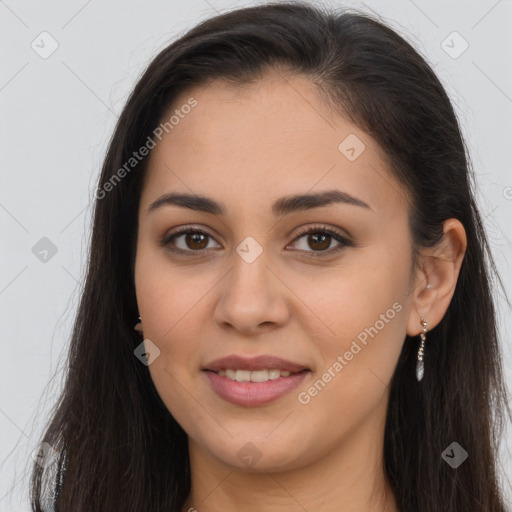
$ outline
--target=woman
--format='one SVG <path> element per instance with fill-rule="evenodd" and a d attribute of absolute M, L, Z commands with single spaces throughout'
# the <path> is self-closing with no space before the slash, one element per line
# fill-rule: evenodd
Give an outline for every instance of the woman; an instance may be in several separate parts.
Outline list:
<path fill-rule="evenodd" d="M 462 510 L 505 511 L 496 468 L 497 444 L 506 404 L 490 280 L 495 269 L 473 194 L 467 153 L 452 106 L 438 79 L 417 52 L 390 28 L 362 13 L 330 13 L 306 4 L 281 2 L 233 11 L 205 21 L 163 50 L 140 78 L 119 119 L 99 178 L 88 272 L 72 338 L 66 387 L 43 440 L 52 463 L 35 464 L 32 479 L 33 510 L 42 511 L 44 490 L 55 471 L 55 511 L 321 510 L 455 512 Z"/>

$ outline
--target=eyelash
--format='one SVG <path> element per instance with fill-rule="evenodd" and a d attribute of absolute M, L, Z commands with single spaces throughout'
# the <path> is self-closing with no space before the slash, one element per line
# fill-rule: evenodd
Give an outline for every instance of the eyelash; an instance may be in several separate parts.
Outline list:
<path fill-rule="evenodd" d="M 334 248 L 320 251 L 304 251 L 310 253 L 307 257 L 313 258 L 336 254 L 343 250 L 346 247 L 350 247 L 355 244 L 336 231 L 325 226 L 319 225 L 315 225 L 307 228 L 301 229 L 292 242 L 295 242 L 307 234 L 325 234 L 329 235 L 341 244 Z M 165 248 L 170 252 L 175 254 L 191 256 L 193 257 L 202 256 L 206 249 L 196 250 L 183 250 L 170 247 L 170 243 L 180 236 L 186 234 L 203 234 L 210 238 L 214 238 L 205 231 L 189 226 L 183 226 L 180 230 L 165 236 L 160 240 L 160 245 Z"/>

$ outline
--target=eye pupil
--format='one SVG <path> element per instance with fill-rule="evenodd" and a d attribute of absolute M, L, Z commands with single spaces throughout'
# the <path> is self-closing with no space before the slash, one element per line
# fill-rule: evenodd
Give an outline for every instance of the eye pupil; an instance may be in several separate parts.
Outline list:
<path fill-rule="evenodd" d="M 206 235 L 199 233 L 191 233 L 186 235 L 186 242 L 187 244 L 191 249 L 198 250 L 205 248 L 207 246 L 207 242 L 205 245 L 204 243 L 206 240 Z M 193 245 L 197 243 L 201 245 L 198 247 L 194 247 Z M 201 244 L 202 240 L 203 244 Z"/>
<path fill-rule="evenodd" d="M 313 245 L 319 243 L 320 247 L 316 247 L 317 250 L 318 249 L 323 250 L 328 248 L 330 244 L 330 235 L 323 234 L 319 233 L 314 233 L 309 235 L 309 241 L 313 241 Z M 322 240 L 318 243 L 318 238 Z M 327 240 L 327 243 L 324 242 Z M 312 248 L 315 248 L 315 247 L 312 246 Z"/>

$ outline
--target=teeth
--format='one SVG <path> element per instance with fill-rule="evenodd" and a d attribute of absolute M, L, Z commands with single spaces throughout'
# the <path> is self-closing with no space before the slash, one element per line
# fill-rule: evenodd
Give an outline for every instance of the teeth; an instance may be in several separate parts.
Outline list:
<path fill-rule="evenodd" d="M 281 371 L 278 369 L 267 369 L 255 371 L 227 369 L 225 370 L 220 370 L 217 372 L 219 376 L 223 376 L 239 382 L 264 382 L 277 379 L 281 377 L 288 377 L 291 372 L 289 371 Z"/>
<path fill-rule="evenodd" d="M 236 370 L 235 379 L 236 381 L 241 382 L 250 382 L 251 380 L 251 372 L 247 370 Z"/>
<path fill-rule="evenodd" d="M 269 374 L 268 370 L 264 369 L 265 370 L 254 371 L 250 372 L 250 380 L 253 382 L 264 382 L 268 380 L 269 380 Z"/>
<path fill-rule="evenodd" d="M 268 376 L 271 381 L 280 377 L 280 370 L 276 369 L 271 369 L 269 370 L 268 371 Z M 283 373 L 285 373 L 284 371 Z"/>

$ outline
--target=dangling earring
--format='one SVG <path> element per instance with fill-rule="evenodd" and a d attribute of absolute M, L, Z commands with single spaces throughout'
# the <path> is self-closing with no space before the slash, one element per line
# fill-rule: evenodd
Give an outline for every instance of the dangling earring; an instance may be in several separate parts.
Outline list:
<path fill-rule="evenodd" d="M 423 327 L 423 331 L 420 335 L 421 341 L 420 347 L 419 347 L 417 356 L 416 377 L 419 382 L 422 380 L 424 373 L 424 364 L 423 359 L 427 328 L 427 323 L 422 317 L 421 322 Z"/>
<path fill-rule="evenodd" d="M 138 332 L 142 332 L 141 319 L 141 318 L 139 315 L 137 323 L 134 325 L 133 329 Z"/>

